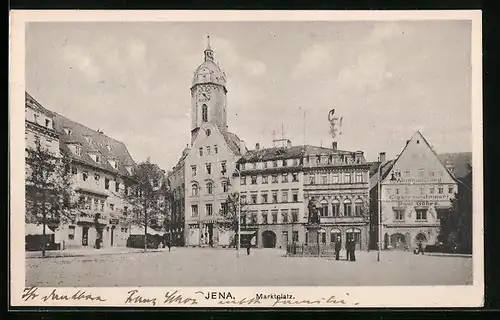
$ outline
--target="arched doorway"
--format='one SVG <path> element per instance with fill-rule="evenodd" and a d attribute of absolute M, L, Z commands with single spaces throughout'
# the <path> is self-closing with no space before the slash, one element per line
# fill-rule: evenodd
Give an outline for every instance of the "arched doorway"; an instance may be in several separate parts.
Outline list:
<path fill-rule="evenodd" d="M 356 250 L 361 250 L 361 240 L 362 242 L 361 235 L 361 230 L 356 228 L 350 228 L 346 230 L 346 242 L 350 240 L 355 242 L 355 246 Z"/>
<path fill-rule="evenodd" d="M 266 248 L 275 248 L 276 246 L 276 234 L 272 231 L 264 231 L 262 234 L 262 239 L 263 247 Z"/>
<path fill-rule="evenodd" d="M 390 236 L 391 242 L 390 240 L 392 249 L 399 250 L 404 250 L 406 246 L 406 239 L 404 235 L 400 233 L 395 233 Z"/>
<path fill-rule="evenodd" d="M 389 243 L 389 236 L 386 232 L 384 236 L 383 249 L 386 250 L 387 250 Z"/>
<path fill-rule="evenodd" d="M 425 234 L 423 233 L 418 233 L 415 238 L 415 239 L 417 246 L 420 242 L 425 248 L 425 244 L 427 243 L 427 238 Z"/>

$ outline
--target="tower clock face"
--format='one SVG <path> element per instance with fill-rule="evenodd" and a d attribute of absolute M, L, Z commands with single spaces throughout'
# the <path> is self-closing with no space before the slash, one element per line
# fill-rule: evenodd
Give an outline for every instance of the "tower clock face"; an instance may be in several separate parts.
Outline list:
<path fill-rule="evenodd" d="M 209 88 L 207 87 L 200 87 L 198 91 L 198 101 L 201 102 L 207 102 L 210 100 L 211 96 L 211 92 Z"/>

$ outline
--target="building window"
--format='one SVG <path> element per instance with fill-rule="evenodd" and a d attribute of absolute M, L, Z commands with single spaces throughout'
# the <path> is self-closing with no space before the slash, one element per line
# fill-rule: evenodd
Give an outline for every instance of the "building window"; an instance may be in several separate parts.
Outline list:
<path fill-rule="evenodd" d="M 288 173 L 284 173 L 283 175 L 282 173 L 282 183 L 284 183 L 288 182 Z"/>
<path fill-rule="evenodd" d="M 75 234 L 75 226 L 69 226 L 68 231 L 68 239 L 70 240 L 74 240 Z"/>
<path fill-rule="evenodd" d="M 404 173 L 405 178 L 406 177 L 410 177 L 410 170 L 405 170 Z"/>
<path fill-rule="evenodd" d="M 277 162 L 275 159 L 273 162 L 272 160 L 272 165 L 273 167 L 277 167 Z"/>
<path fill-rule="evenodd" d="M 206 215 L 208 216 L 212 216 L 213 212 L 212 204 L 206 204 L 205 207 L 206 211 Z"/>
<path fill-rule="evenodd" d="M 78 172 L 78 171 L 77 167 L 74 167 L 74 165 L 71 169 L 72 174 L 77 174 Z"/>
<path fill-rule="evenodd" d="M 293 202 L 298 202 L 298 192 L 296 191 L 294 191 L 292 195 L 292 198 Z"/>
<path fill-rule="evenodd" d="M 268 202 L 268 194 L 265 193 L 261 195 L 262 200 L 262 204 L 263 202 L 264 204 Z"/>
<path fill-rule="evenodd" d="M 358 184 L 359 183 L 363 182 L 363 174 L 359 172 L 355 174 L 355 180 Z"/>
<path fill-rule="evenodd" d="M 97 184 L 98 185 L 99 185 L 100 179 L 100 175 L 96 173 L 94 175 L 95 180 Z"/>
<path fill-rule="evenodd" d="M 105 201 L 101 199 L 100 202 L 100 211 L 103 212 L 104 210 L 105 205 Z"/>
<path fill-rule="evenodd" d="M 241 177 L 240 184 L 242 185 L 246 185 L 246 177 Z"/>
<path fill-rule="evenodd" d="M 224 176 L 227 171 L 226 161 L 222 161 L 221 164 L 221 170 L 222 176 L 223 174 Z"/>
<path fill-rule="evenodd" d="M 283 203 L 287 203 L 288 201 L 288 193 L 287 191 L 283 191 L 282 194 L 282 201 Z"/>
<path fill-rule="evenodd" d="M 38 123 L 39 115 L 35 113 L 34 116 L 34 122 L 37 123 Z"/>
<path fill-rule="evenodd" d="M 206 184 L 207 192 L 210 196 L 213 192 L 213 184 L 210 182 Z"/>
<path fill-rule="evenodd" d="M 248 203 L 247 202 L 246 199 L 246 195 L 241 195 L 241 202 L 239 203 L 244 204 Z"/>
<path fill-rule="evenodd" d="M 194 217 L 198 216 L 198 205 L 191 205 L 191 216 Z"/>
<path fill-rule="evenodd" d="M 262 211 L 262 222 L 263 224 L 267 224 L 268 222 L 268 215 L 267 211 Z"/>
<path fill-rule="evenodd" d="M 443 187 L 439 187 L 438 189 L 438 193 L 441 194 L 443 194 Z"/>
<path fill-rule="evenodd" d="M 203 104 L 202 109 L 202 120 L 203 122 L 207 122 L 208 120 L 208 109 L 207 105 Z"/>
<path fill-rule="evenodd" d="M 313 176 L 309 176 L 309 184 L 315 184 L 315 176 L 311 175 Z"/>
<path fill-rule="evenodd" d="M 355 204 L 355 215 L 357 216 L 361 216 L 363 213 L 363 201 L 360 199 L 356 199 Z"/>
<path fill-rule="evenodd" d="M 218 146 L 216 145 L 214 145 L 214 153 L 217 154 L 218 154 Z"/>
<path fill-rule="evenodd" d="M 263 162 L 263 168 L 268 168 L 268 163 L 267 162 Z"/>
<path fill-rule="evenodd" d="M 128 215 L 128 207 L 126 206 L 124 206 L 123 211 L 123 215 L 126 216 Z"/>
<path fill-rule="evenodd" d="M 339 183 L 339 178 L 338 174 L 333 174 L 332 179 L 332 183 L 336 184 Z"/>
<path fill-rule="evenodd" d="M 423 187 L 420 187 L 420 193 L 422 196 L 425 192 Z"/>
<path fill-rule="evenodd" d="M 282 166 L 285 167 L 287 166 L 287 160 L 283 160 L 282 162 Z"/>
<path fill-rule="evenodd" d="M 421 168 L 420 170 L 419 168 L 419 177 L 424 177 L 425 173 L 425 169 Z"/>
<path fill-rule="evenodd" d="M 257 176 L 251 176 L 251 184 L 253 185 L 257 184 Z"/>
<path fill-rule="evenodd" d="M 210 155 L 211 154 L 211 150 L 210 146 L 208 146 L 206 147 L 207 153 L 207 155 Z"/>
<path fill-rule="evenodd" d="M 323 217 L 327 217 L 328 215 L 328 203 L 326 201 L 322 201 L 321 206 L 320 216 Z"/>
<path fill-rule="evenodd" d="M 119 182 L 115 180 L 115 192 L 119 192 L 120 186 Z"/>
<path fill-rule="evenodd" d="M 81 156 L 81 148 L 79 146 L 75 146 L 75 154 L 79 156 Z"/>
<path fill-rule="evenodd" d="M 256 194 L 252 194 L 251 197 L 251 203 L 253 204 L 257 204 L 257 196 Z"/>
<path fill-rule="evenodd" d="M 430 187 L 430 191 L 429 189 L 430 194 L 434 194 L 435 190 L 435 188 L 434 187 Z"/>
<path fill-rule="evenodd" d="M 197 168 L 196 165 L 193 165 L 191 166 L 192 174 L 193 177 L 196 176 L 197 172 Z"/>
<path fill-rule="evenodd" d="M 332 212 L 334 217 L 336 217 L 340 216 L 340 204 L 339 200 L 335 199 L 332 203 Z"/>
<path fill-rule="evenodd" d="M 83 171 L 82 174 L 83 181 L 87 181 L 88 177 L 88 171 Z"/>
<path fill-rule="evenodd" d="M 448 189 L 448 193 L 451 194 L 455 193 L 454 192 L 454 188 L 453 187 L 449 187 Z"/>
<path fill-rule="evenodd" d="M 250 220 L 250 224 L 253 225 L 257 224 L 257 214 L 256 212 L 252 212 L 251 215 Z"/>
<path fill-rule="evenodd" d="M 349 173 L 345 173 L 344 176 L 344 181 L 342 182 L 347 183 L 351 183 L 351 174 Z"/>
<path fill-rule="evenodd" d="M 432 177 L 434 177 L 434 171 L 430 170 L 429 172 L 429 176 Z"/>
<path fill-rule="evenodd" d="M 272 214 L 272 223 L 276 224 L 278 221 L 278 216 L 277 218 L 278 213 L 277 211 L 273 211 Z"/>
<path fill-rule="evenodd" d="M 278 175 L 272 175 L 272 183 L 278 183 Z"/>
<path fill-rule="evenodd" d="M 268 182 L 268 176 L 266 175 L 262 175 L 262 182 L 263 184 L 267 184 Z"/>
<path fill-rule="evenodd" d="M 272 197 L 272 203 L 277 203 L 278 201 L 278 194 L 275 192 L 273 192 Z"/>
<path fill-rule="evenodd" d="M 252 166 L 253 169 L 257 169 L 257 163 L 253 163 Z"/>
<path fill-rule="evenodd" d="M 399 193 L 399 188 L 395 188 L 395 194 L 398 195 Z"/>
<path fill-rule="evenodd" d="M 427 220 L 427 209 L 416 209 L 416 220 L 420 221 L 425 220 Z"/>
<path fill-rule="evenodd" d="M 107 178 L 105 178 L 105 189 L 108 190 L 109 188 L 110 180 Z"/>
<path fill-rule="evenodd" d="M 228 188 L 228 184 L 225 180 L 223 183 L 222 181 L 222 186 L 223 192 L 228 192 L 229 186 Z"/>
<path fill-rule="evenodd" d="M 320 233 L 321 235 L 321 242 L 322 244 L 326 244 L 326 240 L 327 236 L 325 231 L 323 230 L 322 229 Z"/>
<path fill-rule="evenodd" d="M 288 211 L 287 209 L 283 209 L 281 210 L 282 218 L 283 223 L 288 223 Z"/>
<path fill-rule="evenodd" d="M 211 173 L 211 163 L 206 163 L 206 171 L 207 175 L 210 175 Z"/>
<path fill-rule="evenodd" d="M 394 213 L 394 220 L 399 221 L 404 221 L 404 209 L 399 209 L 399 208 L 397 209 L 395 208 L 393 209 Z"/>
<path fill-rule="evenodd" d="M 344 215 L 347 216 L 352 216 L 352 202 L 348 199 L 347 198 L 344 202 Z"/>
<path fill-rule="evenodd" d="M 299 235 L 298 231 L 294 230 L 292 233 L 292 241 L 294 242 L 298 242 L 299 240 Z"/>
<path fill-rule="evenodd" d="M 292 181 L 295 182 L 299 182 L 298 175 L 298 173 L 292 173 Z"/>
<path fill-rule="evenodd" d="M 323 184 L 327 184 L 327 176 L 326 175 L 322 175 L 321 179 L 322 183 Z"/>
<path fill-rule="evenodd" d="M 287 243 L 288 243 L 289 240 L 288 235 L 288 231 L 282 231 L 282 237 L 284 242 Z"/>
<path fill-rule="evenodd" d="M 192 187 L 192 196 L 198 196 L 198 186 L 195 184 L 193 184 Z"/>

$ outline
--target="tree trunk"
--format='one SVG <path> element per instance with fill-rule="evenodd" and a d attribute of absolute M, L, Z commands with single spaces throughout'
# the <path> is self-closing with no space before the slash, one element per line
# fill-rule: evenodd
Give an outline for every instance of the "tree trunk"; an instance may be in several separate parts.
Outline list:
<path fill-rule="evenodd" d="M 148 220 L 147 207 L 147 200 L 145 199 L 144 203 L 145 213 L 144 211 L 145 217 L 145 227 L 144 248 L 144 252 L 148 251 L 147 250 L 147 224 Z"/>
<path fill-rule="evenodd" d="M 42 257 L 45 257 L 46 255 L 46 238 L 45 240 L 46 234 L 46 214 L 47 216 L 46 207 L 46 194 L 44 191 L 43 195 L 42 212 L 42 222 L 43 226 L 42 241 Z"/>

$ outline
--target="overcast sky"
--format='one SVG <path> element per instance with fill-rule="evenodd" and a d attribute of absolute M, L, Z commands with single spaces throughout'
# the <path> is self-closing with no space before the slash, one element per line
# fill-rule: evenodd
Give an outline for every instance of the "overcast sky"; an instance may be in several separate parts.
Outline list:
<path fill-rule="evenodd" d="M 335 108 L 338 115 L 343 117 L 342 135 L 337 137 L 339 148 L 346 150 L 363 150 L 368 160 L 376 160 L 379 151 L 386 151 L 389 158 L 395 157 L 416 130 L 420 130 L 438 153 L 471 151 L 471 25 L 469 21 L 361 22 L 284 22 L 162 23 L 29 23 L 26 33 L 26 90 L 47 108 L 124 142 L 137 163 L 149 157 L 167 171 L 175 164 L 183 148 L 190 142 L 190 87 L 194 70 L 202 61 L 208 32 L 215 58 L 227 75 L 229 130 L 237 134 L 252 149 L 257 141 L 266 148 L 272 146 L 273 130 L 280 136 L 283 125 L 285 137 L 291 139 L 293 144 L 332 145 L 327 116 L 330 109 Z M 306 111 L 306 134 L 304 138 L 304 111 Z"/>

